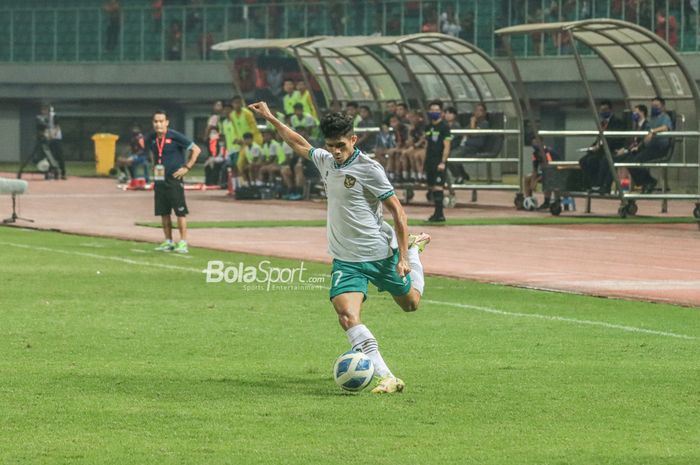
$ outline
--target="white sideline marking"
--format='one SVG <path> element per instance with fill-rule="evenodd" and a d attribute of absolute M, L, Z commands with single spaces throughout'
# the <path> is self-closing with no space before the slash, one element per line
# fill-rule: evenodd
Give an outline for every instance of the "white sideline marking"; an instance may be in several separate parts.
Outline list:
<path fill-rule="evenodd" d="M 697 337 L 674 333 L 615 324 L 592 320 L 582 320 L 558 316 L 503 311 L 494 308 L 450 302 L 422 299 L 427 303 L 479 311 L 492 314 L 507 316 L 531 318 L 550 321 L 557 321 L 583 325 L 596 326 L 630 332 L 648 334 L 696 341 Z M 206 270 L 193 268 L 135 260 L 120 257 L 110 256 L 38 246 L 31 246 L 24 244 L 19 244 L 0 241 L 0 245 L 4 245 L 23 249 L 44 251 L 91 258 L 116 261 L 129 264 L 192 272 L 200 274 Z"/>
<path fill-rule="evenodd" d="M 521 317 L 538 319 L 552 321 L 558 321 L 582 325 L 586 325 L 603 327 L 611 329 L 618 329 L 623 331 L 648 334 L 691 340 L 697 339 L 696 337 L 680 334 L 615 324 L 592 320 L 582 320 L 566 317 L 505 311 L 492 308 L 473 305 L 423 299 L 422 301 L 427 303 L 439 305 L 450 306 L 506 316 Z"/>
<path fill-rule="evenodd" d="M 173 265 L 154 263 L 120 257 L 102 255 L 85 252 L 72 251 L 38 246 L 31 246 L 23 244 L 19 244 L 4 242 L 0 242 L 1 245 L 4 245 L 31 250 L 35 250 L 58 253 L 69 255 L 81 256 L 91 258 L 110 260 L 135 265 L 140 265 L 148 267 L 156 267 L 181 271 L 185 271 L 203 273 L 203 269 L 191 268 Z"/>

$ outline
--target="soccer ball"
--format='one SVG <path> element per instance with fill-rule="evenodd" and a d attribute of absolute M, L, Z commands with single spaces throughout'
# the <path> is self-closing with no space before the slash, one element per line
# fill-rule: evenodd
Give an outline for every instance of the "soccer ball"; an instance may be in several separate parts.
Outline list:
<path fill-rule="evenodd" d="M 371 360 L 362 352 L 350 351 L 339 356 L 336 361 L 333 370 L 334 380 L 342 389 L 355 392 L 360 391 L 366 387 L 371 381 L 374 375 L 374 366 Z"/>
<path fill-rule="evenodd" d="M 526 197 L 523 201 L 523 208 L 528 211 L 534 211 L 537 207 L 537 203 L 535 198 L 533 197 Z"/>

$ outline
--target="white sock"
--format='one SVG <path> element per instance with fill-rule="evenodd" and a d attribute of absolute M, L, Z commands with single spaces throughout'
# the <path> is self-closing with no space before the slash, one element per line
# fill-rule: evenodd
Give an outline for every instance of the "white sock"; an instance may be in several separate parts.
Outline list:
<path fill-rule="evenodd" d="M 424 278 L 423 267 L 419 257 L 419 252 L 418 247 L 414 245 L 414 246 L 408 249 L 408 255 L 409 263 L 411 267 L 410 278 L 411 276 L 411 285 L 418 291 L 421 296 L 423 295 L 424 287 Z"/>
<path fill-rule="evenodd" d="M 353 350 L 360 351 L 367 355 L 374 364 L 376 375 L 380 377 L 393 376 L 393 375 L 384 361 L 379 351 L 377 341 L 369 330 L 365 325 L 361 324 L 350 328 L 345 332 Z"/>

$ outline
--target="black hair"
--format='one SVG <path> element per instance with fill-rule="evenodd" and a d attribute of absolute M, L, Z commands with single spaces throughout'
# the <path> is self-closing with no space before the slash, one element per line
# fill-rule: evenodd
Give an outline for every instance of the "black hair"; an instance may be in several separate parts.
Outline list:
<path fill-rule="evenodd" d="M 458 113 L 456 108 L 452 106 L 448 107 L 447 107 L 445 111 L 457 115 L 455 114 L 459 114 Z"/>
<path fill-rule="evenodd" d="M 231 102 L 235 101 L 236 100 L 242 100 L 242 97 L 239 95 L 235 95 L 231 98 Z"/>
<path fill-rule="evenodd" d="M 359 109 L 364 109 L 368 112 L 371 112 L 370 108 L 368 108 L 370 107 L 366 105 L 363 105 L 359 106 Z"/>
<path fill-rule="evenodd" d="M 665 99 L 659 96 L 655 96 L 652 100 L 653 101 L 655 100 L 660 102 L 664 107 L 666 102 Z"/>
<path fill-rule="evenodd" d="M 639 109 L 639 111 L 643 113 L 646 118 L 648 115 L 648 110 L 647 106 L 643 104 L 640 104 L 635 106 L 635 108 Z"/>
<path fill-rule="evenodd" d="M 322 118 L 320 122 L 320 128 L 325 138 L 330 138 L 332 139 L 349 136 L 353 133 L 353 119 L 345 114 L 341 113 L 329 113 Z"/>
<path fill-rule="evenodd" d="M 304 105 L 303 104 L 298 102 L 299 103 L 295 103 L 293 107 L 294 110 L 300 109 L 302 110 L 304 109 Z"/>
<path fill-rule="evenodd" d="M 405 107 L 403 108 L 408 109 L 408 107 L 406 103 L 403 102 L 399 102 L 395 105 L 398 107 Z"/>
<path fill-rule="evenodd" d="M 443 104 L 442 101 L 438 100 L 433 100 L 428 104 L 428 108 L 429 110 L 431 106 L 435 105 L 439 106 L 442 111 Z"/>
<path fill-rule="evenodd" d="M 599 103 L 600 106 L 606 106 L 611 109 L 613 109 L 613 105 L 611 101 L 608 99 L 603 99 L 605 100 L 601 100 Z"/>
<path fill-rule="evenodd" d="M 168 120 L 168 115 L 166 111 L 162 109 L 157 109 L 159 110 L 154 111 L 152 115 L 152 119 L 156 115 L 160 114 L 164 115 L 166 120 Z"/>
<path fill-rule="evenodd" d="M 356 110 L 358 107 L 358 103 L 354 101 L 351 101 L 346 103 L 346 108 L 351 107 L 355 108 Z"/>
<path fill-rule="evenodd" d="M 481 106 L 485 112 L 489 112 L 488 111 L 486 104 L 483 102 L 478 102 L 474 107 Z"/>
<path fill-rule="evenodd" d="M 289 78 L 285 78 L 283 81 L 283 84 L 287 82 L 292 82 L 290 83 L 294 84 L 294 80 Z"/>
<path fill-rule="evenodd" d="M 253 134 L 249 132 L 245 132 L 247 133 L 244 133 L 243 138 L 246 139 L 253 139 Z"/>

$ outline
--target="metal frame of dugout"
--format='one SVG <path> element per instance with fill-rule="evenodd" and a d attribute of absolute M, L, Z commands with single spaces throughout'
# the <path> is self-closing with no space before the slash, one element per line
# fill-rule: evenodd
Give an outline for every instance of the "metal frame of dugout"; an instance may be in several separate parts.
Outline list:
<path fill-rule="evenodd" d="M 698 148 L 700 95 L 697 85 L 678 55 L 667 43 L 650 31 L 628 22 L 609 19 L 597 19 L 580 21 L 521 25 L 499 29 L 495 33 L 503 38 L 528 117 L 538 136 L 570 136 L 627 137 L 647 134 L 642 132 L 622 131 L 603 131 L 597 115 L 597 110 L 591 88 L 579 49 L 579 43 L 587 46 L 607 65 L 623 92 L 627 107 L 648 102 L 658 95 L 666 99 L 668 108 L 676 113 L 678 121 L 682 119 L 687 130 L 660 133 L 656 136 L 671 137 L 680 142 L 672 145 L 671 152 L 658 160 L 644 163 L 615 163 L 607 143 L 603 145 L 606 159 L 613 176 L 616 195 L 598 195 L 587 192 L 567 192 L 569 196 L 586 198 L 589 213 L 592 198 L 620 199 L 619 217 L 637 214 L 636 201 L 641 199 L 658 200 L 662 201 L 662 212 L 666 212 L 668 200 L 694 200 L 696 204 L 693 215 L 700 220 L 700 162 Z M 591 114 L 596 125 L 596 131 L 538 131 L 529 98 L 526 93 L 518 65 L 510 45 L 510 35 L 551 33 L 567 36 L 584 86 Z M 633 167 L 658 168 L 663 171 L 662 193 L 642 194 L 622 191 L 616 167 Z M 667 169 L 695 169 L 697 181 L 694 193 L 672 194 L 667 191 Z M 564 169 L 579 164 L 576 162 L 551 162 L 551 166 Z M 556 201 L 550 211 L 557 216 L 561 211 L 561 206 Z M 678 145 L 682 146 L 680 156 L 672 151 Z M 688 153 L 695 154 L 695 159 L 688 159 Z M 680 158 L 679 162 L 671 162 L 670 158 Z"/>
<path fill-rule="evenodd" d="M 410 109 L 424 111 L 424 105 L 433 100 L 440 100 L 457 108 L 459 113 L 469 113 L 477 103 L 484 102 L 498 129 L 480 130 L 462 129 L 452 131 L 456 134 L 471 135 L 481 134 L 497 142 L 498 152 L 484 153 L 468 158 L 450 158 L 447 163 L 486 164 L 487 178 L 484 184 L 477 183 L 454 185 L 448 182 L 449 194 L 447 202 L 452 207 L 455 203 L 455 190 L 472 190 L 472 200 L 476 201 L 477 190 L 503 190 L 516 192 L 516 197 L 522 197 L 522 112 L 514 89 L 508 79 L 488 56 L 475 46 L 455 37 L 436 33 L 424 33 L 404 36 L 373 36 L 317 37 L 290 39 L 244 39 L 227 41 L 214 45 L 213 50 L 225 52 L 230 61 L 230 53 L 235 51 L 277 49 L 295 58 L 309 89 L 310 75 L 316 79 L 327 102 L 334 100 L 340 102 L 356 101 L 380 112 L 383 102 L 394 100 L 406 102 Z M 491 179 L 492 166 L 515 163 L 519 184 L 508 185 Z M 427 189 L 424 184 L 398 183 L 395 187 L 406 191 L 405 200 L 409 200 L 413 190 Z M 240 95 L 240 86 L 234 74 L 233 85 Z"/>

